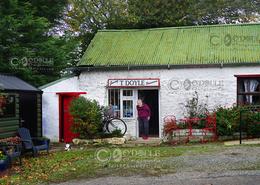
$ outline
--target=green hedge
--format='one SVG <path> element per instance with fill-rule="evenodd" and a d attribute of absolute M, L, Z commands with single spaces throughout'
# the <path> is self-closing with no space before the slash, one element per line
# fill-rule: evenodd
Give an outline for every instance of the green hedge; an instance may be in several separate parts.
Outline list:
<path fill-rule="evenodd" d="M 260 123 L 260 113 L 256 111 L 252 111 L 249 107 L 237 106 L 232 106 L 234 107 L 227 108 L 223 107 L 219 107 L 215 110 L 217 115 L 217 129 L 218 135 L 223 136 L 230 136 L 234 134 L 235 132 L 239 132 L 240 118 L 240 113 L 242 113 L 241 115 L 242 131 L 247 133 L 247 136 L 251 137 L 249 136 L 255 137 L 260 136 Z"/>

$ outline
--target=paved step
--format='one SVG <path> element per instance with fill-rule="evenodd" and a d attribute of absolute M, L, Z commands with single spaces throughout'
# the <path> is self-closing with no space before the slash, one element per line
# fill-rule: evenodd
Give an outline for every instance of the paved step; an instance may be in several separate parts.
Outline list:
<path fill-rule="evenodd" d="M 141 138 L 136 139 L 138 140 L 128 141 L 123 145 L 126 146 L 147 146 L 145 145 L 153 146 L 157 146 L 161 144 L 162 140 L 161 138 L 156 138 L 150 137 L 152 138 L 147 138 L 149 139 L 145 140 Z"/>

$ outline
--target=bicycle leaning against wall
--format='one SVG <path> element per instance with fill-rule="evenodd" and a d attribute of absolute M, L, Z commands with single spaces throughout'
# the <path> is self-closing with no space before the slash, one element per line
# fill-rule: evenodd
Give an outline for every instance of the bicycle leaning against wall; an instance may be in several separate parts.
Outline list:
<path fill-rule="evenodd" d="M 111 105 L 107 107 L 102 107 L 103 117 L 103 123 L 104 127 L 108 133 L 111 133 L 117 130 L 120 130 L 122 135 L 126 135 L 125 134 L 127 130 L 127 126 L 125 122 L 121 119 L 120 118 L 116 118 L 115 115 L 114 110 L 112 105 Z"/>

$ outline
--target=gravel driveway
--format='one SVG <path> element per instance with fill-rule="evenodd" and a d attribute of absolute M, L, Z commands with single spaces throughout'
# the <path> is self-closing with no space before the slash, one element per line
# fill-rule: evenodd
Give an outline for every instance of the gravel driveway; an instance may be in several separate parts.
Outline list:
<path fill-rule="evenodd" d="M 237 170 L 244 170 L 251 169 L 249 170 L 260 169 L 260 147 L 233 147 L 224 149 L 224 151 L 218 152 L 211 154 L 194 155 L 190 155 L 175 157 L 171 159 L 167 159 L 164 161 L 166 165 L 176 165 L 177 172 L 192 172 L 196 171 L 203 172 L 218 172 Z"/>
<path fill-rule="evenodd" d="M 112 176 L 104 177 L 93 179 L 72 181 L 59 184 L 63 185 L 75 184 L 84 185 L 126 185 L 130 184 L 137 185 L 166 185 L 170 184 L 179 185 L 229 185 L 260 185 L 260 146 L 236 146 L 234 147 L 227 147 L 220 151 L 213 153 L 196 154 L 188 153 L 186 155 L 175 157 L 171 157 L 164 159 L 160 159 L 160 168 L 165 169 L 174 165 L 175 173 L 169 174 L 165 174 L 158 176 L 142 176 L 134 174 L 131 176 L 124 177 Z"/>
<path fill-rule="evenodd" d="M 140 176 L 122 177 L 106 177 L 89 180 L 72 181 L 60 184 L 61 185 L 260 185 L 260 171 L 245 171 L 241 172 L 237 171 L 231 171 L 233 172 L 221 173 L 213 173 L 209 174 L 209 173 L 188 172 L 165 175 L 157 177 L 144 177 Z"/>

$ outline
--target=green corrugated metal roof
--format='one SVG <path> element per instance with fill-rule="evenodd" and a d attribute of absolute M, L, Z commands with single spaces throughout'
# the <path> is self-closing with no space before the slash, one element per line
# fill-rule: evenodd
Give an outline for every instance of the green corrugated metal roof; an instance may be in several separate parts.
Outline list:
<path fill-rule="evenodd" d="M 102 30 L 97 33 L 88 47 L 81 61 L 79 62 L 78 66 L 92 65 L 96 66 L 127 65 L 177 65 L 210 64 L 215 64 L 260 63 L 260 24 L 240 24 L 238 25 L 224 25 L 202 26 L 180 27 L 164 28 L 137 30 Z"/>

